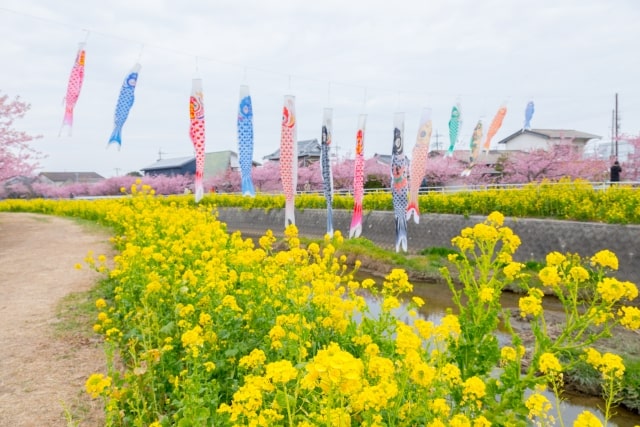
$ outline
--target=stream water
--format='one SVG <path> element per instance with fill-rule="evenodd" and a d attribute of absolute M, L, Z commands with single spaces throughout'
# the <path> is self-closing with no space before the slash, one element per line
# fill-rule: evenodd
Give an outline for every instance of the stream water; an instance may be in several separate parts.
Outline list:
<path fill-rule="evenodd" d="M 413 281 L 414 289 L 412 296 L 418 296 L 425 300 L 425 305 L 420 309 L 419 316 L 424 319 L 438 324 L 449 308 L 453 308 L 451 291 L 446 284 L 438 284 Z M 604 421 L 603 412 L 598 408 L 604 406 L 600 398 L 565 393 L 564 398 L 560 405 L 560 412 L 566 426 L 570 426 L 578 415 L 585 410 L 590 410 Z M 631 427 L 640 426 L 640 415 L 621 408 L 615 408 L 616 415 L 609 422 L 608 426 Z M 519 295 L 508 292 L 504 292 L 501 298 L 502 306 L 517 313 Z M 369 295 L 366 298 L 372 315 L 376 316 L 381 310 L 380 300 Z M 544 307 L 546 311 L 553 310 L 561 313 L 561 307 L 557 301 L 547 297 Z M 404 304 L 394 313 L 400 319 L 408 323 L 412 320 Z M 500 341 L 507 341 L 511 338 L 499 332 L 498 337 Z M 552 393 L 548 393 L 547 397 L 552 404 L 555 400 Z M 371 276 L 360 273 L 357 278 L 361 280 Z M 374 277 L 370 277 L 379 283 L 381 279 Z M 554 404 L 553 415 L 557 417 Z"/>

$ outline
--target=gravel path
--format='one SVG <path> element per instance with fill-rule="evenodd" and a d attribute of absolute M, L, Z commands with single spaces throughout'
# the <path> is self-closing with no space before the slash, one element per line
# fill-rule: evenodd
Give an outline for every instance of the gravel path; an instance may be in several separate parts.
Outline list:
<path fill-rule="evenodd" d="M 50 216 L 16 213 L 0 213 L 0 424 L 0 425 L 1 426 L 63 426 L 67 425 L 98 426 L 103 424 L 102 406 L 100 401 L 92 401 L 84 391 L 84 384 L 90 373 L 103 371 L 105 365 L 102 347 L 98 339 L 88 339 L 81 336 L 55 334 L 56 308 L 65 296 L 90 289 L 98 278 L 97 273 L 86 268 L 75 270 L 74 265 L 82 262 L 90 249 L 97 254 L 110 254 L 111 250 L 106 235 L 93 228 L 90 232 L 83 226 L 71 220 Z"/>

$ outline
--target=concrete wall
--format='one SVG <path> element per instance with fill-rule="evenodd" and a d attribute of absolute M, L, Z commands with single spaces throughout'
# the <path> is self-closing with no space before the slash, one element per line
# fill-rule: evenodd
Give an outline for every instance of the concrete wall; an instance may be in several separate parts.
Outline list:
<path fill-rule="evenodd" d="M 590 256 L 603 249 L 608 249 L 617 254 L 619 261 L 619 270 L 616 278 L 640 284 L 640 225 L 619 225 L 538 219 L 505 218 L 505 225 L 511 228 L 520 238 L 522 243 L 514 257 L 517 261 L 527 261 L 531 260 L 544 261 L 546 254 L 553 251 L 577 253 L 583 256 Z M 461 229 L 472 226 L 485 220 L 486 216 L 469 216 L 438 214 L 423 214 L 420 219 L 420 224 L 408 223 L 408 243 L 410 252 L 416 252 L 428 247 L 440 247 L 451 248 L 451 239 L 459 234 Z M 279 209 L 267 211 L 261 209 L 247 210 L 236 208 L 224 208 L 219 210 L 219 219 L 226 223 L 229 231 L 239 230 L 248 235 L 263 234 L 268 228 L 281 237 L 284 227 L 284 211 Z M 363 213 L 363 227 L 362 236 L 387 249 L 395 249 L 395 222 L 392 212 L 380 211 Z M 296 211 L 296 223 L 301 236 L 314 237 L 322 237 L 326 232 L 326 209 L 308 209 L 303 211 Z M 334 229 L 341 231 L 344 236 L 348 237 L 351 215 L 351 211 L 337 210 L 333 214 Z"/>

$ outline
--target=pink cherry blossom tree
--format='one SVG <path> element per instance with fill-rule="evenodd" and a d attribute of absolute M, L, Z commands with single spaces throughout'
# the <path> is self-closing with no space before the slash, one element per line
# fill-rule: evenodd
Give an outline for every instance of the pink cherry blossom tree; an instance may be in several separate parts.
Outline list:
<path fill-rule="evenodd" d="M 207 189 L 215 188 L 215 192 L 228 192 L 226 193 L 241 192 L 241 176 L 238 170 L 227 169 L 227 170 L 208 180 L 207 181 Z"/>
<path fill-rule="evenodd" d="M 339 191 L 342 190 L 353 191 L 354 169 L 354 163 L 355 163 L 353 159 L 344 159 L 332 164 L 332 171 L 333 175 L 334 189 Z"/>
<path fill-rule="evenodd" d="M 454 157 L 443 156 L 434 152 L 427 160 L 427 166 L 425 174 L 426 183 L 428 187 L 441 187 L 454 182 L 459 182 L 461 174 L 464 169 L 464 165 L 459 160 Z M 477 169 L 475 172 L 472 168 L 472 173 L 475 177 L 476 174 L 480 175 Z"/>
<path fill-rule="evenodd" d="M 564 141 L 553 146 L 548 150 L 538 149 L 526 152 L 509 153 L 504 160 L 502 174 L 503 172 L 502 182 L 509 183 L 520 183 L 537 182 L 544 179 L 555 180 L 565 177 L 579 178 L 596 181 L 607 179 L 608 169 L 607 162 L 603 160 L 583 158 L 582 151 L 568 141 Z"/>
<path fill-rule="evenodd" d="M 253 168 L 252 175 L 252 179 L 256 190 L 260 192 L 273 192 L 282 191 L 282 186 L 280 182 L 280 167 L 279 162 L 271 161 L 267 161 L 262 165 Z"/>
<path fill-rule="evenodd" d="M 625 162 L 622 163 L 623 174 L 620 181 L 636 181 L 640 180 L 640 135 L 636 136 L 629 136 L 625 137 L 625 138 L 633 148 L 633 152 L 629 153 L 629 154 Z"/>
<path fill-rule="evenodd" d="M 380 161 L 380 160 L 373 156 L 372 158 L 365 160 L 365 165 L 364 169 L 365 173 L 365 188 L 387 188 L 390 186 L 391 176 L 390 165 Z"/>
<path fill-rule="evenodd" d="M 298 176 L 297 187 L 298 191 L 321 191 L 323 188 L 323 180 L 320 162 L 318 161 L 312 163 L 305 167 L 299 167 L 298 172 Z"/>
<path fill-rule="evenodd" d="M 13 127 L 15 120 L 23 118 L 29 109 L 30 105 L 22 101 L 17 97 L 11 101 L 7 95 L 0 95 L 0 182 L 3 182 L 10 178 L 18 176 L 28 176 L 32 174 L 34 170 L 38 165 L 38 161 L 43 156 L 28 144 L 39 136 L 34 137 L 24 132 L 16 130 Z"/>

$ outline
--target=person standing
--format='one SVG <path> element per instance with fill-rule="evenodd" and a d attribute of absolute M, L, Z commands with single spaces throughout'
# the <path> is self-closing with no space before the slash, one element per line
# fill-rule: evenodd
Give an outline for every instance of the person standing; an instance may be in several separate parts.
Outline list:
<path fill-rule="evenodd" d="M 622 169 L 618 161 L 616 160 L 610 169 L 610 181 L 613 182 L 619 182 L 620 180 L 620 174 L 622 171 Z"/>

